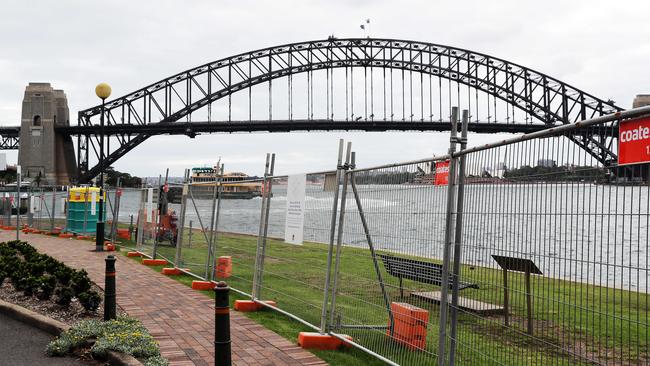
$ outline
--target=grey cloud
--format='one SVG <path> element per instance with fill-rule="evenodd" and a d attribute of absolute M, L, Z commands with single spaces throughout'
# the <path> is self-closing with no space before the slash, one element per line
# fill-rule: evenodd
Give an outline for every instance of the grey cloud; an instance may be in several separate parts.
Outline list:
<path fill-rule="evenodd" d="M 648 70 L 650 28 L 647 24 L 650 3 L 641 0 L 624 2 L 550 0 L 545 2 L 497 1 L 338 1 L 107 1 L 36 1 L 5 1 L 0 16 L 0 124 L 11 125 L 18 123 L 24 86 L 31 81 L 50 81 L 68 94 L 72 117 L 77 111 L 98 104 L 93 91 L 97 82 L 106 81 L 112 85 L 115 97 L 188 68 L 234 54 L 283 43 L 324 38 L 331 34 L 341 37 L 357 37 L 363 34 L 358 25 L 365 19 L 371 18 L 371 35 L 381 37 L 415 39 L 472 49 L 516 62 L 559 78 L 603 98 L 612 98 L 627 107 L 636 93 L 650 92 L 650 74 Z M 362 166 L 445 153 L 447 141 L 445 133 L 394 133 L 374 134 L 352 133 L 290 134 L 241 134 L 202 136 L 192 140 L 185 137 L 154 137 L 115 164 L 116 168 L 143 175 L 156 175 L 169 165 L 179 175 L 184 165 L 211 163 L 221 156 L 237 168 L 255 174 L 262 173 L 264 154 L 268 151 L 278 152 L 278 170 L 285 173 L 332 168 L 338 137 L 354 140 Z M 470 144 L 484 143 L 498 137 L 494 135 L 473 135 Z M 236 104 L 237 114 L 246 114 L 247 105 Z"/>

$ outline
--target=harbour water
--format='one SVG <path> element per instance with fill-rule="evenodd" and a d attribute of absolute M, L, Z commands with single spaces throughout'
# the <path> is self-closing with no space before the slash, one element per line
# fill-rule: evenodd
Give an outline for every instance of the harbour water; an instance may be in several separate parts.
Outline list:
<path fill-rule="evenodd" d="M 463 239 L 463 263 L 498 268 L 491 255 L 498 255 L 531 259 L 546 276 L 649 293 L 648 282 L 650 209 L 647 186 L 625 187 L 584 184 L 541 184 L 531 185 L 466 185 Z M 437 260 L 442 257 L 445 221 L 446 187 L 407 185 L 359 185 L 359 195 L 376 249 Z M 333 192 L 325 192 L 320 185 L 307 185 L 304 241 L 329 243 Z M 258 235 L 262 198 L 248 200 L 222 200 L 219 227 L 221 231 Z M 347 192 L 344 243 L 354 246 L 368 247 L 353 196 Z M 269 236 L 283 239 L 286 203 L 286 186 L 276 185 L 273 190 L 269 220 Z M 209 225 L 212 202 L 208 200 L 195 200 L 196 208 L 190 201 L 185 223 L 199 229 L 199 215 L 205 226 Z M 131 214 L 136 221 L 141 194 L 139 190 L 125 190 L 120 205 L 120 222 L 129 223 Z M 171 208 L 180 213 L 180 205 L 172 204 Z"/>

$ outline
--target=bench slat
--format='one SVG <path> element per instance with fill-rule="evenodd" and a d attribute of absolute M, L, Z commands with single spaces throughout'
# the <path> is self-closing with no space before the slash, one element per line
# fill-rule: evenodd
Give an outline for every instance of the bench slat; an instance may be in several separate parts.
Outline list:
<path fill-rule="evenodd" d="M 440 264 L 404 258 L 380 254 L 379 257 L 381 258 L 385 268 L 388 273 L 393 276 L 404 279 L 408 279 L 423 283 L 431 284 L 441 286 L 442 284 L 442 265 Z M 478 288 L 478 285 L 460 281 L 459 284 L 459 289 L 472 288 Z M 454 280 L 450 273 L 449 280 L 449 287 L 452 288 Z"/>

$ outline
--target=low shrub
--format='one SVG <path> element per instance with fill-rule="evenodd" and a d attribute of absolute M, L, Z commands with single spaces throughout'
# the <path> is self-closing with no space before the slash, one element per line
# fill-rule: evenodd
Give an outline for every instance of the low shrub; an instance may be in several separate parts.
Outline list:
<path fill-rule="evenodd" d="M 95 343 L 91 349 L 91 355 L 100 358 L 104 358 L 109 350 L 120 352 L 145 360 L 145 365 L 158 366 L 167 366 L 167 361 L 160 356 L 158 344 L 141 323 L 134 318 L 126 317 L 119 317 L 114 320 L 103 322 L 96 320 L 85 320 L 79 322 L 48 345 L 46 351 L 49 356 L 62 356 L 72 351 L 76 348 L 84 344 L 90 339 L 96 339 Z"/>
<path fill-rule="evenodd" d="M 94 291 L 90 291 L 92 284 L 85 270 L 76 271 L 63 263 L 45 254 L 41 254 L 32 246 L 25 242 L 18 241 L 0 242 L 0 286 L 8 277 L 16 291 L 21 291 L 27 296 L 36 296 L 41 300 L 47 300 L 56 295 L 55 303 L 64 306 L 68 306 L 74 297 L 78 298 L 83 307 L 88 311 L 96 311 L 101 302 L 101 296 Z"/>
<path fill-rule="evenodd" d="M 86 311 L 92 312 L 96 311 L 101 303 L 101 296 L 97 292 L 93 291 L 87 291 L 77 295 L 79 301 Z"/>
<path fill-rule="evenodd" d="M 73 274 L 74 269 L 73 271 L 70 267 L 62 266 L 64 267 L 59 267 L 54 274 L 55 277 L 59 284 L 65 286 L 69 285 L 70 282 Z"/>
<path fill-rule="evenodd" d="M 59 287 L 61 288 L 57 288 L 55 293 L 57 297 L 55 302 L 60 305 L 64 306 L 68 306 L 71 302 L 71 301 L 74 296 L 74 291 L 69 287 Z"/>
<path fill-rule="evenodd" d="M 74 271 L 71 278 L 71 286 L 74 291 L 75 296 L 78 296 L 83 293 L 90 290 L 92 284 L 90 280 L 86 271 L 82 269 L 82 270 L 78 271 Z"/>
<path fill-rule="evenodd" d="M 37 291 L 40 285 L 38 277 L 31 276 L 24 278 L 20 280 L 24 283 L 23 288 L 23 292 L 25 296 L 30 296 L 34 295 Z"/>
<path fill-rule="evenodd" d="M 41 300 L 49 300 L 54 291 L 56 287 L 56 281 L 54 277 L 49 275 L 43 275 L 38 280 L 38 288 L 36 294 L 37 298 Z"/>

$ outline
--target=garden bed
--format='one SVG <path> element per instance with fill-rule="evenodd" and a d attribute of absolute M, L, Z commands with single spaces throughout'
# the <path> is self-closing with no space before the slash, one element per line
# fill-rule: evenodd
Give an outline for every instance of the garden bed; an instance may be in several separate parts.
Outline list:
<path fill-rule="evenodd" d="M 18 305 L 70 325 L 78 320 L 98 318 L 103 311 L 102 304 L 103 292 L 98 286 L 91 282 L 84 270 L 77 271 L 49 256 L 37 252 L 35 248 L 25 242 L 17 241 L 0 243 L 0 299 Z"/>

